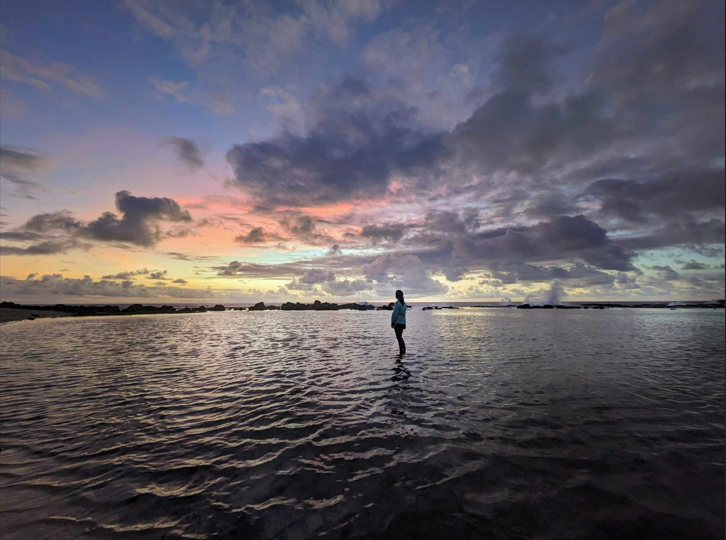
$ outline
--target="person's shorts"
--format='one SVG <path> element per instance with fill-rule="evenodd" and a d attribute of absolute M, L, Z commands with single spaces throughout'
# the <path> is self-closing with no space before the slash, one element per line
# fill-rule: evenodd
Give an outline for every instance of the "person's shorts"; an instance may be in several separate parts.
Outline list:
<path fill-rule="evenodd" d="M 406 325 L 405 324 L 401 324 L 397 323 L 395 325 L 395 329 L 398 330 L 402 330 L 406 329 Z"/>

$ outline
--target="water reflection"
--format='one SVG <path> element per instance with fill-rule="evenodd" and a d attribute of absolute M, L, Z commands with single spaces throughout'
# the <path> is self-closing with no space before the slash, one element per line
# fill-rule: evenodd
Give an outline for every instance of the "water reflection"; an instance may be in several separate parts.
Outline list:
<path fill-rule="evenodd" d="M 411 371 L 407 367 L 402 357 L 397 355 L 394 365 L 392 369 L 394 374 L 391 380 L 395 382 L 403 382 L 407 381 L 411 376 Z"/>
<path fill-rule="evenodd" d="M 546 538 L 604 538 L 625 532 L 632 537 L 724 538 L 724 312 L 623 310 L 598 312 L 489 310 L 408 313 L 408 354 L 399 359 L 386 312 L 238 312 L 129 318 L 41 320 L 0 327 L 0 487 L 3 491 L 2 540 L 44 535 L 105 537 L 115 535 L 188 538 L 247 536 L 253 538 L 445 537 Z"/>

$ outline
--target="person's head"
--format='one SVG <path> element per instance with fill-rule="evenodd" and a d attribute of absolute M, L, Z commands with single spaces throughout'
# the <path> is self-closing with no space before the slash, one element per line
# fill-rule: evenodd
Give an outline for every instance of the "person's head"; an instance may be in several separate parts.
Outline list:
<path fill-rule="evenodd" d="M 402 291 L 400 290 L 396 290 L 395 295 L 396 299 L 402 303 L 404 302 L 404 296 Z"/>

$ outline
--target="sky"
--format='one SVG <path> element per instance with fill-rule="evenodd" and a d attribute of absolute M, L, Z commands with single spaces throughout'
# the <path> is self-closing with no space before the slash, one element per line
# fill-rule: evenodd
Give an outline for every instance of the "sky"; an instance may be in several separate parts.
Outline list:
<path fill-rule="evenodd" d="M 82 1 L 2 0 L 0 12 L 0 299 L 28 303 L 181 303 L 185 302 L 388 301 L 401 288 L 409 300 L 464 302 L 537 299 L 556 289 L 567 300 L 710 300 L 724 297 L 725 189 L 724 3 L 715 1 L 561 1 L 291 0 L 287 1 L 145 0 Z"/>

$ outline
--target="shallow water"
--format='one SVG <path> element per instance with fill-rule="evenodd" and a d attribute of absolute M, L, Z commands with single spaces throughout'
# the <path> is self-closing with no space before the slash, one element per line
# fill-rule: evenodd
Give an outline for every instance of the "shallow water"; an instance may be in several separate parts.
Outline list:
<path fill-rule="evenodd" d="M 43 320 L 7 324 L 0 328 L 0 535 L 3 539 L 96 537 L 273 538 L 724 538 L 724 311 L 704 310 L 521 311 L 464 309 L 456 311 L 410 312 L 405 336 L 409 353 L 399 361 L 387 312 L 244 312 Z"/>

